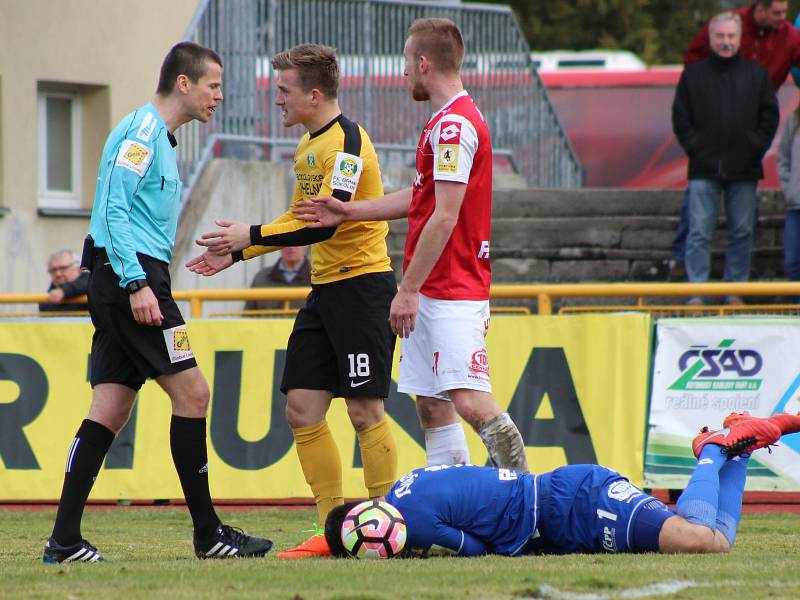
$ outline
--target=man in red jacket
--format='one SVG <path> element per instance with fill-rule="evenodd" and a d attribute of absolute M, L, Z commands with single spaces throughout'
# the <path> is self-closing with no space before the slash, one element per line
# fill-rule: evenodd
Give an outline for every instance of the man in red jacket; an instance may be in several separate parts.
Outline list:
<path fill-rule="evenodd" d="M 742 21 L 741 45 L 739 51 L 741 57 L 752 60 L 760 64 L 767 70 L 772 86 L 777 91 L 786 79 L 792 66 L 796 65 L 800 66 L 800 31 L 787 21 L 788 0 L 757 0 L 752 5 L 731 11 L 740 16 Z M 686 280 L 684 264 L 688 231 L 688 191 L 684 197 L 678 224 L 672 246 L 672 264 L 669 280 Z M 709 55 L 709 26 L 708 21 L 690 43 L 685 53 L 684 64 L 688 65 Z M 737 298 L 731 298 L 734 304 L 742 302 Z M 756 215 L 754 226 L 758 223 Z"/>
<path fill-rule="evenodd" d="M 767 69 L 773 88 L 777 91 L 786 79 L 792 65 L 800 65 L 800 32 L 786 20 L 788 5 L 788 0 L 758 0 L 750 6 L 732 10 L 742 18 L 742 35 L 739 53 L 741 57 L 755 61 Z M 708 21 L 688 46 L 684 59 L 685 66 L 709 55 L 709 26 Z"/>

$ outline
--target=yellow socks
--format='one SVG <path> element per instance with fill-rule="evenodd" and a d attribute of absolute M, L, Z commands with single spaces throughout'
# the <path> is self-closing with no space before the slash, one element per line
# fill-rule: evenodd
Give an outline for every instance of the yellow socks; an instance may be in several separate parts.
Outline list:
<path fill-rule="evenodd" d="M 386 418 L 362 431 L 357 432 L 364 469 L 364 480 L 370 498 L 386 495 L 396 480 L 397 460 L 397 452 L 394 438 Z"/>
<path fill-rule="evenodd" d="M 343 504 L 342 479 L 342 472 L 340 454 L 325 420 L 320 423 L 309 427 L 293 429 L 297 453 L 306 480 L 313 492 L 319 516 L 319 525 L 323 528 L 328 513 L 332 508 Z"/>

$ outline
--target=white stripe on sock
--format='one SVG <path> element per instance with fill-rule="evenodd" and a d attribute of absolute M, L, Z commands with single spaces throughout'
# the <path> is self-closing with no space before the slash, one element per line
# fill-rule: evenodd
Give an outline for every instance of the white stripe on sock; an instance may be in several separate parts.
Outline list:
<path fill-rule="evenodd" d="M 71 468 L 73 459 L 79 443 L 81 438 L 76 437 L 71 444 L 67 459 L 66 470 L 67 473 L 71 472 Z"/>

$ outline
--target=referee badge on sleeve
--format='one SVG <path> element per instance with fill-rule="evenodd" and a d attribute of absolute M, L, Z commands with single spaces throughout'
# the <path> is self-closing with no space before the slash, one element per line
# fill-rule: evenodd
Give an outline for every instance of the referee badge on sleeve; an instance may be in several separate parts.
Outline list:
<path fill-rule="evenodd" d="M 122 144 L 117 154 L 115 165 L 132 171 L 141 177 L 145 173 L 152 158 L 152 150 L 146 145 L 130 140 L 125 140 Z"/>
<path fill-rule="evenodd" d="M 166 347 L 171 363 L 180 362 L 195 357 L 190 346 L 186 324 L 163 330 Z"/>

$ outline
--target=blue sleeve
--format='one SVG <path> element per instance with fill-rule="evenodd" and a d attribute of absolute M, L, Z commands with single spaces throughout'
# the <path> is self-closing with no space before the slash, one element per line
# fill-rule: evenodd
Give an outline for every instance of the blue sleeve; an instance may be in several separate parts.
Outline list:
<path fill-rule="evenodd" d="M 790 71 L 793 79 L 796 85 L 800 88 L 800 67 L 796 66 L 792 66 Z M 800 15 L 799 13 L 794 22 L 794 26 L 800 29 Z"/>
<path fill-rule="evenodd" d="M 120 279 L 120 287 L 124 287 L 132 281 L 145 278 L 145 273 L 138 261 L 130 220 L 132 203 L 144 176 L 152 163 L 154 151 L 152 147 L 139 141 L 123 139 L 119 147 L 110 159 L 109 172 L 105 186 L 105 212 L 100 216 L 107 230 L 109 243 L 106 249 L 113 270 Z"/>
<path fill-rule="evenodd" d="M 479 556 L 489 553 L 489 547 L 472 534 L 440 522 L 428 535 L 416 535 L 416 542 L 422 542 L 428 549 L 428 556 L 447 555 L 470 556 Z"/>

